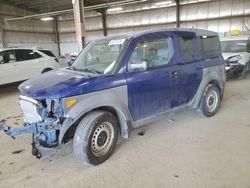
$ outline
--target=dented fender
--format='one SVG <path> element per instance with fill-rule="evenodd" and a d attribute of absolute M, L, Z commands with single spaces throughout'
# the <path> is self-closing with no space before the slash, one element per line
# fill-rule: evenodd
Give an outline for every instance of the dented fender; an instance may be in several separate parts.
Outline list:
<path fill-rule="evenodd" d="M 127 101 L 128 97 L 127 96 L 127 86 L 125 85 L 126 86 L 121 86 L 106 90 L 99 91 L 74 97 L 67 98 L 63 99 L 63 103 L 65 104 L 67 100 L 70 100 L 74 98 L 77 98 L 77 103 L 74 105 L 69 109 L 64 112 L 65 114 L 65 121 L 64 119 L 62 126 L 61 124 L 59 139 L 59 143 L 62 143 L 63 139 L 64 136 L 69 128 L 76 122 L 86 114 L 89 112 L 98 108 L 108 107 L 111 108 L 115 110 L 117 114 L 121 132 L 122 137 L 127 138 L 128 138 L 129 130 L 130 124 L 129 126 L 129 121 L 132 119 L 127 107 L 128 106 Z"/>

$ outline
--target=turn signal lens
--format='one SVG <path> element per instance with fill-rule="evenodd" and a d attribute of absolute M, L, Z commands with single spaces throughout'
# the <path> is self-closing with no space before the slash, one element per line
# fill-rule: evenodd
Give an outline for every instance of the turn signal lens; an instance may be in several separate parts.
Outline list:
<path fill-rule="evenodd" d="M 77 101 L 77 99 L 72 99 L 68 101 L 67 102 L 66 104 L 67 108 L 71 108 Z"/>

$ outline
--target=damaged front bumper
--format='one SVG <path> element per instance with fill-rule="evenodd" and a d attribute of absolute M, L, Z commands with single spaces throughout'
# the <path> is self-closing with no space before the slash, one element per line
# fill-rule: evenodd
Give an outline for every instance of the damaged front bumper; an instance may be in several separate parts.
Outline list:
<path fill-rule="evenodd" d="M 243 76 L 241 75 L 243 74 L 245 69 L 245 65 L 243 65 L 237 62 L 226 62 L 226 75 L 227 79 L 231 79 L 231 78 Z"/>
<path fill-rule="evenodd" d="M 32 154 L 39 158 L 54 153 L 56 147 L 58 147 L 59 143 L 58 139 L 60 131 L 60 118 L 52 114 L 51 109 L 45 107 L 39 102 L 35 100 L 22 96 L 20 96 L 19 103 L 23 111 L 25 120 L 24 127 L 20 128 L 14 129 L 7 125 L 6 120 L 0 120 L 0 130 L 3 130 L 6 134 L 14 139 L 16 136 L 24 134 L 32 134 Z"/>
<path fill-rule="evenodd" d="M 58 130 L 59 132 L 57 121 L 54 119 L 50 118 L 40 123 L 38 123 L 24 124 L 24 127 L 22 128 L 13 129 L 9 126 L 7 124 L 5 120 L 1 120 L 0 123 L 0 130 L 4 130 L 5 134 L 15 139 L 16 136 L 24 134 L 32 134 L 32 154 L 36 156 L 37 158 L 41 158 L 42 156 L 46 156 L 53 153 L 54 149 L 54 148 L 58 146 Z"/>

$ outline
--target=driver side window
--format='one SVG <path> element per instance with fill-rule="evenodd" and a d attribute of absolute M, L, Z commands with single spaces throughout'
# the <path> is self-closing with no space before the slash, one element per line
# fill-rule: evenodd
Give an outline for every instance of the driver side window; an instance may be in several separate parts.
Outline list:
<path fill-rule="evenodd" d="M 143 71 L 148 69 L 162 66 L 166 65 L 170 63 L 173 56 L 173 52 L 172 43 L 170 38 L 162 38 L 160 39 L 148 40 L 138 43 L 131 55 L 128 68 L 130 72 L 139 71 Z"/>

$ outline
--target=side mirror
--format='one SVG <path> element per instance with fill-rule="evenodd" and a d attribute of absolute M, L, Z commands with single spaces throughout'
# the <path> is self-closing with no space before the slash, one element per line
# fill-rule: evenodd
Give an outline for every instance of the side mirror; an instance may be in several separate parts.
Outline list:
<path fill-rule="evenodd" d="M 140 61 L 142 62 L 134 63 L 129 63 L 129 67 L 128 67 L 130 72 L 140 71 L 144 71 L 147 70 L 147 62 L 145 61 Z"/>
<path fill-rule="evenodd" d="M 70 67 L 74 62 L 73 60 L 72 60 L 68 60 L 68 62 L 67 62 Z"/>

